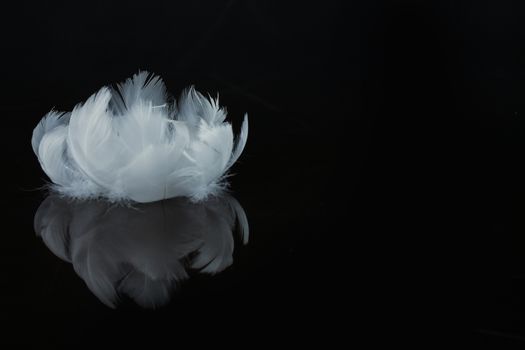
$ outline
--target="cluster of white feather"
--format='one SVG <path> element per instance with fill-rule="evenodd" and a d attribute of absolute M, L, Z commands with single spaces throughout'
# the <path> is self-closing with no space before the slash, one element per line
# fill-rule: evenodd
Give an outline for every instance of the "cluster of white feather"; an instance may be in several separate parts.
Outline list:
<path fill-rule="evenodd" d="M 200 200 L 218 192 L 226 186 L 225 175 L 243 151 L 248 135 L 248 123 L 246 114 L 235 146 L 231 123 L 225 122 L 226 112 L 218 105 L 218 99 L 206 98 L 192 87 L 185 91 L 178 102 L 168 103 L 166 87 L 160 78 L 141 71 L 115 89 L 103 87 L 83 104 L 79 104 L 69 113 L 50 111 L 33 131 L 32 145 L 43 169 L 53 183 L 52 188 L 62 194 L 80 199 L 103 197 L 113 201 L 129 200 L 139 202 L 150 202 L 178 196 Z"/>

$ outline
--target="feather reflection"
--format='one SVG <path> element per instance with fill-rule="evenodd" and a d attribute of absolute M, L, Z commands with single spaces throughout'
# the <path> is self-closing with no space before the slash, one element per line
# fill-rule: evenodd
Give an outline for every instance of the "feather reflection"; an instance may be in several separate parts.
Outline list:
<path fill-rule="evenodd" d="M 116 307 L 120 297 L 127 296 L 142 307 L 153 308 L 166 304 L 179 282 L 188 278 L 188 273 L 192 271 L 215 274 L 232 265 L 234 245 L 234 231 L 237 226 L 243 244 L 248 242 L 248 223 L 244 210 L 233 197 L 226 195 L 195 203 L 183 198 L 178 198 L 145 204 L 137 204 L 132 207 L 118 206 L 99 201 L 73 201 L 52 194 L 42 202 L 35 216 L 35 231 L 54 254 L 73 265 L 75 271 L 85 282 L 89 289 L 107 306 Z"/>

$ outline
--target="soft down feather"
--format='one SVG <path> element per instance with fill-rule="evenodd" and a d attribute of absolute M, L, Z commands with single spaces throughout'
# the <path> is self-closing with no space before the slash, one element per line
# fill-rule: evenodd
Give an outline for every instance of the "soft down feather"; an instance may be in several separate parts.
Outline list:
<path fill-rule="evenodd" d="M 32 146 L 44 171 L 53 183 L 51 188 L 65 195 L 80 199 L 103 197 L 113 201 L 150 202 L 180 196 L 200 200 L 217 193 L 226 186 L 225 175 L 241 154 L 246 144 L 248 133 L 248 120 L 246 114 L 236 143 L 231 124 L 225 121 L 226 111 L 220 107 L 218 99 L 206 98 L 192 87 L 183 92 L 179 102 L 168 103 L 167 91 L 160 77 L 141 71 L 114 89 L 103 87 L 85 102 L 74 107 L 73 111 L 68 113 L 52 111 L 45 115 L 33 132 Z"/>

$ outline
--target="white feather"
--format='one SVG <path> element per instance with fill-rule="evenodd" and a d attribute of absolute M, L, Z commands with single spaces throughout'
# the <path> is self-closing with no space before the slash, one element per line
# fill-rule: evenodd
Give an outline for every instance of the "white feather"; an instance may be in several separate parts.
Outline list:
<path fill-rule="evenodd" d="M 225 121 L 226 113 L 219 105 L 218 99 L 206 98 L 192 87 L 184 91 L 179 102 L 168 103 L 166 88 L 161 79 L 146 72 L 140 72 L 113 89 L 104 87 L 94 94 L 83 104 L 78 104 L 71 113 L 64 114 L 52 111 L 46 115 L 34 130 L 32 140 L 33 149 L 44 171 L 54 184 L 53 188 L 63 194 L 77 198 L 89 198 L 104 197 L 112 201 L 129 200 L 140 202 L 150 202 L 178 196 L 186 196 L 198 201 L 226 187 L 225 174 L 239 157 L 245 146 L 248 133 L 248 120 L 245 116 L 237 142 L 234 147 L 234 137 L 231 124 Z"/>

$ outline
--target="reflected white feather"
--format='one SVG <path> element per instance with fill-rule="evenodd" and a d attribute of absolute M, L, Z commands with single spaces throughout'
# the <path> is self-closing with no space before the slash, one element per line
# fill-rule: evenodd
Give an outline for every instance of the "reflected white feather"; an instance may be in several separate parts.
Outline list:
<path fill-rule="evenodd" d="M 144 204 L 137 204 L 133 207 L 116 205 L 103 201 L 73 201 L 51 194 L 40 206 L 34 218 L 34 229 L 52 252 L 60 258 L 73 264 L 75 272 L 83 279 L 90 290 L 107 306 L 116 307 L 123 296 L 129 297 L 143 307 L 153 308 L 167 303 L 177 286 L 195 272 L 214 274 L 220 273 L 232 264 L 235 242 L 233 233 L 237 231 L 245 245 L 249 240 L 249 227 L 245 212 L 239 202 L 229 195 L 217 196 L 197 203 L 181 198 Z"/>
<path fill-rule="evenodd" d="M 105 197 L 112 201 L 129 200 L 140 202 L 150 202 L 183 195 L 198 201 L 226 187 L 225 174 L 239 157 L 245 147 L 248 134 L 248 119 L 246 114 L 235 146 L 231 123 L 225 122 L 226 112 L 219 105 L 218 99 L 206 98 L 192 87 L 184 91 L 178 104 L 167 102 L 167 91 L 160 77 L 141 72 L 119 85 L 117 90 L 103 87 L 83 104 L 77 105 L 71 113 L 49 112 L 34 130 L 32 140 L 33 149 L 44 171 L 53 183 L 53 188 L 63 194 L 77 198 L 88 198 Z"/>

